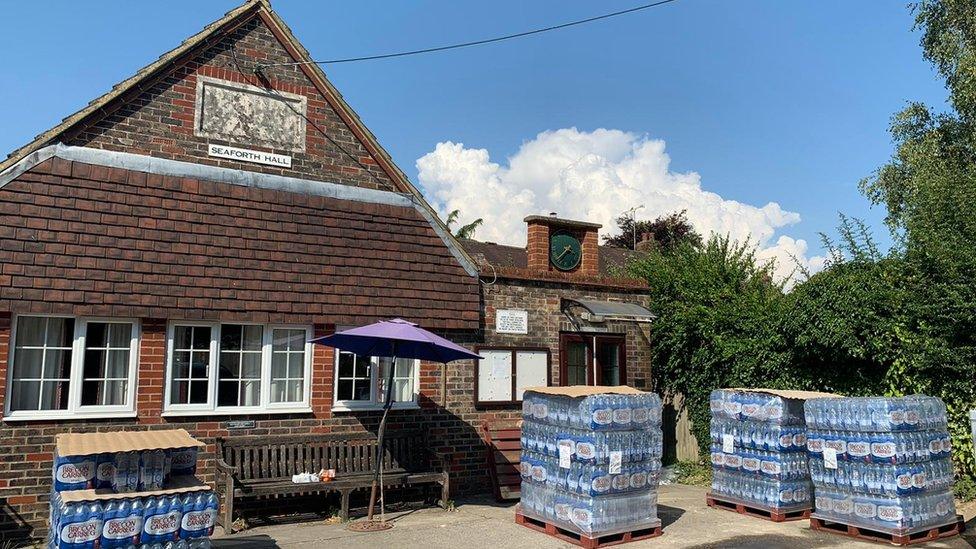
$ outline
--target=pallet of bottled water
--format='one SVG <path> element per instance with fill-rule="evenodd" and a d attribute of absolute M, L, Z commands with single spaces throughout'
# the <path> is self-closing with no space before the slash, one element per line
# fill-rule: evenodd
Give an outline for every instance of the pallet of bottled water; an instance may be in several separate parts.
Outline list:
<path fill-rule="evenodd" d="M 657 517 L 657 488 L 660 475 L 663 446 L 661 426 L 661 401 L 657 395 L 625 387 L 568 387 L 532 389 L 526 392 L 523 401 L 522 454 L 520 467 L 522 479 L 520 508 L 517 518 L 521 523 L 528 518 L 590 538 L 654 528 L 659 530 L 660 522 Z"/>
<path fill-rule="evenodd" d="M 82 501 L 67 494 L 54 493 L 51 503 L 50 526 L 47 545 L 49 549 L 209 549 L 220 501 L 211 489 L 181 494 L 99 500 Z"/>
<path fill-rule="evenodd" d="M 953 497 L 954 475 L 951 460 L 951 440 L 947 431 L 945 407 L 939 398 L 917 395 L 897 398 L 872 397 L 819 399 L 806 402 L 806 417 L 809 428 L 808 439 L 809 466 L 816 496 L 814 517 L 895 535 L 918 532 L 953 523 L 956 519 Z"/>
<path fill-rule="evenodd" d="M 710 398 L 711 422 L 710 426 L 711 444 L 710 458 L 713 470 L 712 489 L 708 497 L 709 505 L 741 511 L 747 508 L 751 513 L 775 520 L 785 520 L 804 517 L 795 513 L 809 510 L 812 506 L 812 491 L 806 453 L 807 435 L 803 412 L 803 398 L 798 397 L 814 394 L 793 392 L 771 392 L 764 390 L 722 389 L 713 391 Z"/>

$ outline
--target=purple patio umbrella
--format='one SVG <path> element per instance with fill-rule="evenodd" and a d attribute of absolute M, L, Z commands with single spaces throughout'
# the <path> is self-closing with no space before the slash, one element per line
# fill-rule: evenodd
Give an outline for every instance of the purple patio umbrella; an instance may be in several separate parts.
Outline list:
<path fill-rule="evenodd" d="M 342 331 L 329 336 L 313 339 L 312 342 L 364 356 L 390 357 L 392 361 L 386 381 L 386 391 L 382 417 L 378 429 L 378 445 L 367 520 L 372 521 L 384 446 L 384 434 L 387 417 L 393 401 L 393 382 L 396 360 L 400 358 L 415 359 L 444 363 L 462 359 L 480 359 L 480 356 L 448 340 L 421 328 L 416 324 L 397 318 Z"/>

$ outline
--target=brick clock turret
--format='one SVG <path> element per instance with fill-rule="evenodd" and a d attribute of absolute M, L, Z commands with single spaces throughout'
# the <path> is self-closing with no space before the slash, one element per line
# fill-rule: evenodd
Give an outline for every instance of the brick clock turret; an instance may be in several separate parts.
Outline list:
<path fill-rule="evenodd" d="M 545 216 L 532 214 L 524 219 L 527 225 L 527 242 L 528 268 L 532 270 L 597 275 L 599 270 L 599 247 L 598 232 L 601 227 L 599 224 L 562 219 L 554 215 Z"/>

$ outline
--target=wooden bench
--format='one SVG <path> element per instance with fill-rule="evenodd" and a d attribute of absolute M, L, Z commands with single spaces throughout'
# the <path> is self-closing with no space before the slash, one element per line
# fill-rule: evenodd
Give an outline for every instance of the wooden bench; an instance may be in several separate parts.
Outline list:
<path fill-rule="evenodd" d="M 522 420 L 507 420 L 491 421 L 485 420 L 482 424 L 481 434 L 485 447 L 486 463 L 496 499 L 501 502 L 520 499 L 521 476 L 519 468 L 521 455 L 521 432 Z"/>
<path fill-rule="evenodd" d="M 375 435 L 366 434 L 322 434 L 230 437 L 216 439 L 217 488 L 224 498 L 222 524 L 226 532 L 232 531 L 234 500 L 249 497 L 339 492 L 341 498 L 341 519 L 348 520 L 350 494 L 355 490 L 371 487 L 377 447 Z M 383 486 L 392 486 L 434 483 L 441 485 L 441 505 L 447 508 L 450 488 L 446 459 L 429 448 L 425 431 L 414 430 L 402 431 L 394 430 L 386 434 L 383 461 Z M 334 469 L 337 475 L 332 482 L 292 483 L 292 475 L 304 472 L 318 472 L 322 469 Z"/>

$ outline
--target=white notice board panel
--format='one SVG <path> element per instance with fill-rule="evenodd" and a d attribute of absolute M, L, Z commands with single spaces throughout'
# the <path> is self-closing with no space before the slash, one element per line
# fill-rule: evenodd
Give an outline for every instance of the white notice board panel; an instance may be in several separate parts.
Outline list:
<path fill-rule="evenodd" d="M 544 351 L 516 351 L 517 372 L 516 387 L 517 400 L 522 400 L 524 391 L 528 387 L 548 386 L 548 354 Z"/>
<path fill-rule="evenodd" d="M 481 402 L 502 401 L 512 401 L 512 352 L 508 350 L 482 350 L 478 353 L 484 358 L 480 362 L 478 369 L 478 391 L 477 400 Z"/>

